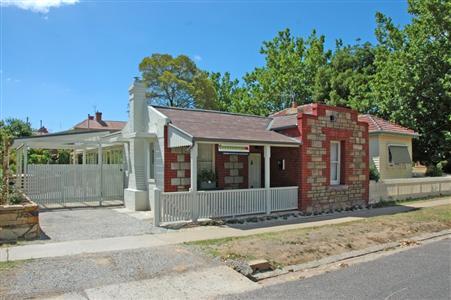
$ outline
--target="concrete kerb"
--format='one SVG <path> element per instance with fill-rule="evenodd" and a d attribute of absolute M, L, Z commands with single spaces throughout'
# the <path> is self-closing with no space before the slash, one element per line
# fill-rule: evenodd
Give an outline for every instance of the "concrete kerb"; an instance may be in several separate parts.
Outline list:
<path fill-rule="evenodd" d="M 361 250 L 352 251 L 337 255 L 326 257 L 322 259 L 301 264 L 288 266 L 284 267 L 284 268 L 252 275 L 254 280 L 259 281 L 290 273 L 293 272 L 297 272 L 305 270 L 312 269 L 346 260 L 361 257 L 367 255 L 389 250 L 390 249 L 401 247 L 402 241 L 398 242 L 393 242 L 374 246 Z M 442 231 L 430 234 L 426 234 L 415 237 L 410 238 L 406 240 L 417 242 L 420 242 L 433 239 L 446 237 L 450 237 L 451 233 L 451 229 Z"/>

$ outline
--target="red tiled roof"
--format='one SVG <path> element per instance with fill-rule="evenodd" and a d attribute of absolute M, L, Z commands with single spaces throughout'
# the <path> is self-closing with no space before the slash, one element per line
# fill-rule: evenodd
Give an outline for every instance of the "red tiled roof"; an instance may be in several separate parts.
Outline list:
<path fill-rule="evenodd" d="M 103 130 L 118 131 L 122 129 L 126 124 L 126 122 L 122 121 L 110 121 L 104 120 L 98 121 L 94 119 L 92 120 L 88 118 L 79 123 L 74 126 L 74 129 L 93 130 Z"/>
<path fill-rule="evenodd" d="M 419 135 L 414 130 L 404 127 L 394 123 L 390 122 L 378 117 L 371 115 L 367 114 L 363 114 L 365 115 L 359 115 L 357 120 L 365 122 L 369 124 L 369 131 L 370 133 L 375 132 L 382 132 L 402 134 L 411 135 Z"/>
<path fill-rule="evenodd" d="M 157 110 L 169 118 L 172 124 L 176 127 L 186 132 L 198 140 L 209 140 L 239 142 L 255 142 L 285 144 L 301 144 L 295 139 L 267 129 L 272 118 L 215 111 L 168 107 L 152 106 Z"/>

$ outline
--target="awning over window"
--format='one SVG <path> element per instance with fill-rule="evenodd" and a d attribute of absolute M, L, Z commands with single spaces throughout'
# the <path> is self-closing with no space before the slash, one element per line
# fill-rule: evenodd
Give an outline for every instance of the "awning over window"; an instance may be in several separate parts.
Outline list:
<path fill-rule="evenodd" d="M 407 146 L 389 146 L 389 153 L 391 158 L 390 162 L 396 164 L 410 163 L 412 162 L 408 150 Z"/>

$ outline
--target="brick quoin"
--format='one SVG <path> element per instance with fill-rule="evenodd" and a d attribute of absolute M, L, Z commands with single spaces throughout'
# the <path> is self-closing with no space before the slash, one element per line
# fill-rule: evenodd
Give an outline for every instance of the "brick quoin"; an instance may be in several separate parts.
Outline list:
<path fill-rule="evenodd" d="M 177 174 L 177 170 L 173 170 L 171 167 L 171 163 L 178 163 L 178 155 L 184 155 L 184 162 L 189 164 L 190 160 L 190 155 L 187 151 L 188 147 L 174 148 L 168 148 L 168 129 L 166 125 L 164 128 L 164 192 L 169 192 L 186 191 L 190 189 L 190 184 L 171 185 L 171 180 L 174 178 L 178 178 Z M 184 170 L 184 178 L 190 178 L 190 168 Z"/>

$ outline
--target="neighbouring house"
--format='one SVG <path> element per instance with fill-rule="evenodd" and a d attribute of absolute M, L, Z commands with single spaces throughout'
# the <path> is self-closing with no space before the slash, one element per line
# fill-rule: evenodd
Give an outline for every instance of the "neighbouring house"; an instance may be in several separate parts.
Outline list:
<path fill-rule="evenodd" d="M 412 177 L 412 139 L 419 135 L 415 131 L 390 122 L 375 116 L 366 114 L 364 115 L 359 115 L 359 120 L 368 123 L 369 127 L 369 138 L 370 142 L 369 153 L 370 163 L 375 165 L 380 174 L 380 179 L 408 178 Z"/>
<path fill-rule="evenodd" d="M 84 120 L 75 125 L 72 130 L 77 131 L 98 131 L 103 130 L 113 132 L 119 131 L 123 129 L 127 122 L 122 121 L 118 121 L 104 120 L 102 117 L 102 112 L 97 111 L 94 116 L 88 114 L 88 118 Z"/>
<path fill-rule="evenodd" d="M 118 132 L 123 129 L 126 124 L 126 121 L 120 121 L 104 120 L 102 117 L 102 112 L 96 111 L 94 116 L 88 114 L 87 118 L 73 126 L 71 130 L 73 132 L 103 132 L 101 131 L 112 133 Z M 102 159 L 104 164 L 121 164 L 123 160 L 123 145 L 113 145 L 109 146 L 103 147 Z M 86 149 L 74 151 L 74 156 L 72 159 L 81 164 L 85 161 L 88 164 L 97 164 L 98 158 L 97 149 L 91 149 Z"/>

